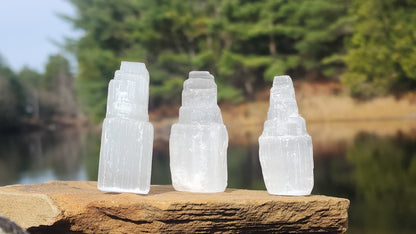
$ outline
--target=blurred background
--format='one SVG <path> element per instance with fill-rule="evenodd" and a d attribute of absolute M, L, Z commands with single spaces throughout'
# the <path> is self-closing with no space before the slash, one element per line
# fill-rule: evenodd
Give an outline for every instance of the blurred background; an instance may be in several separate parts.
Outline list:
<path fill-rule="evenodd" d="M 101 126 L 104 117 L 108 83 L 120 65 L 121 60 L 145 62 L 150 72 L 150 120 L 155 127 L 152 184 L 170 184 L 168 142 L 171 124 L 177 121 L 183 82 L 191 70 L 208 70 L 214 75 L 218 86 L 218 99 L 230 138 L 228 154 L 229 188 L 265 189 L 258 157 L 258 138 L 262 131 L 267 112 L 271 82 L 274 75 L 289 74 L 293 78 L 300 112 L 307 122 L 307 127 L 314 143 L 315 183 L 313 193 L 350 198 L 349 233 L 415 233 L 416 227 L 416 0 L 263 0 L 257 1 L 235 0 L 127 0 L 115 1 L 93 0 L 0 1 L 0 185 L 37 183 L 52 180 L 97 180 Z"/>

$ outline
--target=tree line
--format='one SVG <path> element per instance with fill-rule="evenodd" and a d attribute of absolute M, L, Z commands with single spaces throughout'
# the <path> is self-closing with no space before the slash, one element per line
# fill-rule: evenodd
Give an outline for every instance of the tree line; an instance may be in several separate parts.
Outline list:
<path fill-rule="evenodd" d="M 73 125 L 75 119 L 79 117 L 79 110 L 74 91 L 74 78 L 70 71 L 69 61 L 63 56 L 58 54 L 50 56 L 45 68 L 45 72 L 42 74 L 28 67 L 25 67 L 16 73 L 8 67 L 4 59 L 0 57 L 0 128 L 1 132 L 10 131 L 15 131 L 16 129 L 25 130 L 29 128 L 55 128 L 59 125 Z"/>
<path fill-rule="evenodd" d="M 0 81 L 7 85 L 0 85 L 0 101 L 8 104 L 0 106 L 3 118 L 13 120 L 14 112 L 34 116 L 51 111 L 50 116 L 76 109 L 74 104 L 67 108 L 54 97 L 65 96 L 68 103 L 75 103 L 75 98 L 71 98 L 73 85 L 88 117 L 98 122 L 104 118 L 108 83 L 112 79 L 122 60 L 145 62 L 151 75 L 150 86 L 150 108 L 155 107 L 162 103 L 179 103 L 183 82 L 190 70 L 207 70 L 214 74 L 218 87 L 219 100 L 229 100 L 235 102 L 252 99 L 256 91 L 264 88 L 274 75 L 288 74 L 296 79 L 340 81 L 349 87 L 351 95 L 358 98 L 366 98 L 393 93 L 400 93 L 416 89 L 416 7 L 416 0 L 259 0 L 255 1 L 243 0 L 125 0 L 115 1 L 93 0 L 67 0 L 75 7 L 77 14 L 73 17 L 61 15 L 63 19 L 85 32 L 80 39 L 66 39 L 65 48 L 76 56 L 78 64 L 76 80 L 65 67 L 57 78 L 47 78 L 48 69 L 43 75 L 26 68 L 16 74 L 1 63 Z M 39 112 L 29 110 L 28 96 L 38 100 Z M 68 91 L 62 87 L 71 87 Z"/>
<path fill-rule="evenodd" d="M 151 107 L 163 102 L 178 102 L 183 81 L 190 70 L 208 70 L 215 75 L 219 89 L 219 99 L 238 101 L 252 98 L 256 89 L 263 86 L 277 74 L 286 74 L 311 80 L 317 79 L 340 80 L 350 87 L 351 94 L 357 97 L 366 98 L 393 92 L 414 89 L 416 85 L 416 26 L 416 0 L 313 0 L 261 0 L 257 1 L 239 0 L 147 0 L 135 1 L 69 0 L 79 13 L 74 17 L 63 16 L 76 27 L 85 31 L 85 35 L 77 41 L 68 40 L 67 47 L 76 54 L 79 66 L 78 81 L 79 92 L 90 114 L 99 120 L 104 116 L 108 82 L 122 60 L 142 61 L 146 63 L 151 75 Z"/>

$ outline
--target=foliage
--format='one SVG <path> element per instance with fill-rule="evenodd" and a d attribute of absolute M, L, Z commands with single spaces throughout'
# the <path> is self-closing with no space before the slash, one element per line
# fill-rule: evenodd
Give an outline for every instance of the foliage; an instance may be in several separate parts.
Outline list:
<path fill-rule="evenodd" d="M 412 0 L 377 0 L 359 1 L 353 1 L 351 9 L 351 14 L 355 16 L 354 33 L 348 44 L 348 53 L 345 59 L 348 69 L 341 80 L 350 87 L 352 95 L 360 97 L 367 97 L 416 88 L 416 32 L 415 28 L 416 16 L 414 13 L 416 9 L 416 2 Z"/>
<path fill-rule="evenodd" d="M 57 116 L 74 118 L 78 115 L 78 109 L 77 104 L 73 90 L 74 77 L 70 74 L 69 63 L 67 59 L 60 55 L 51 55 L 45 70 L 45 74 L 41 74 L 34 70 L 26 66 L 17 73 L 11 70 L 1 58 L 0 61 L 0 129 L 13 130 L 22 126 L 22 123 L 33 125 L 42 125 L 52 123 Z"/>
<path fill-rule="evenodd" d="M 4 60 L 0 58 L 0 129 L 5 128 L 12 128 L 18 125 L 17 118 L 24 113 L 24 94 L 22 85 L 19 81 L 17 77 L 12 70 L 8 68 Z"/>
<path fill-rule="evenodd" d="M 22 70 L 21 69 L 17 75 L 17 78 L 22 85 L 25 86 L 26 89 L 31 88 L 38 88 L 40 85 L 42 78 L 42 74 L 41 74 L 27 66 L 24 66 Z"/>
<path fill-rule="evenodd" d="M 148 0 L 136 1 L 68 0 L 76 7 L 78 14 L 74 18 L 63 16 L 77 28 L 85 31 L 85 35 L 78 41 L 69 41 L 68 46 L 77 56 L 79 67 L 77 88 L 89 114 L 97 121 L 104 117 L 108 81 L 111 79 L 121 60 L 128 60 L 145 62 L 151 75 L 150 93 L 152 106 L 162 102 L 178 102 L 183 81 L 190 70 L 207 70 L 214 74 L 219 88 L 219 99 L 241 100 L 243 96 L 251 98 L 257 86 L 263 86 L 265 81 L 269 81 L 276 75 L 297 71 L 310 72 L 319 76 L 334 76 L 342 65 L 339 55 L 343 53 L 343 38 L 351 33 L 347 14 L 348 0 L 319 0 L 311 1 L 263 0 L 259 1 L 233 0 L 228 1 L 212 0 Z"/>
<path fill-rule="evenodd" d="M 43 103 L 48 104 L 47 108 L 51 109 L 54 114 L 60 115 L 64 115 L 73 116 L 77 115 L 78 110 L 74 90 L 74 79 L 70 72 L 70 68 L 68 60 L 64 56 L 57 54 L 59 55 L 53 55 L 49 57 L 49 61 L 46 65 L 45 73 L 42 78 L 41 83 L 44 90 Z"/>

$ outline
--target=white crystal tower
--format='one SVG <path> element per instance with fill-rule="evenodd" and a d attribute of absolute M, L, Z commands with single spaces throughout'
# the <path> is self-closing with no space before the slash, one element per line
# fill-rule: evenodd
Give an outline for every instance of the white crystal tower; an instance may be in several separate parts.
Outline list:
<path fill-rule="evenodd" d="M 182 191 L 206 193 L 223 192 L 227 185 L 227 158 L 228 134 L 225 126 L 222 121 L 221 112 L 217 104 L 217 87 L 215 83 L 214 78 L 209 72 L 203 71 L 194 71 L 189 73 L 189 78 L 184 82 L 182 96 L 182 104 L 179 114 L 179 122 L 172 126 L 170 138 L 170 164 L 173 187 L 177 190 Z"/>
<path fill-rule="evenodd" d="M 299 115 L 292 81 L 289 76 L 274 76 L 273 86 L 270 93 L 270 105 L 266 122 L 264 124 L 264 130 L 259 139 L 259 155 L 264 179 L 267 190 L 270 194 L 279 195 L 309 195 L 313 187 L 313 156 L 312 141 L 306 130 L 305 120 Z"/>
<path fill-rule="evenodd" d="M 106 117 L 103 123 L 98 178 L 98 189 L 110 192 L 127 192 L 145 194 L 149 193 L 150 185 L 152 156 L 153 140 L 153 126 L 149 123 L 148 114 L 149 80 L 149 74 L 144 63 L 126 62 L 122 62 L 120 69 L 116 71 L 114 79 L 110 81 L 108 90 L 107 111 Z"/>

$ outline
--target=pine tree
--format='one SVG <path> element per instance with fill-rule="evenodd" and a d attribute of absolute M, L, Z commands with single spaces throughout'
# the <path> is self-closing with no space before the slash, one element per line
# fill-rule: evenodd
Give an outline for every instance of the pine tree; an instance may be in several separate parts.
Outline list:
<path fill-rule="evenodd" d="M 416 88 L 416 29 L 415 25 L 416 19 L 416 2 L 411 0 L 375 0 L 361 1 L 355 0 L 351 9 L 351 14 L 355 15 L 354 29 L 354 33 L 348 44 L 348 53 L 345 60 L 348 67 L 347 71 L 343 76 L 343 82 L 350 87 L 352 95 L 363 98 L 372 97 L 378 95 L 383 95 L 390 92 L 399 92 L 405 90 Z"/>

